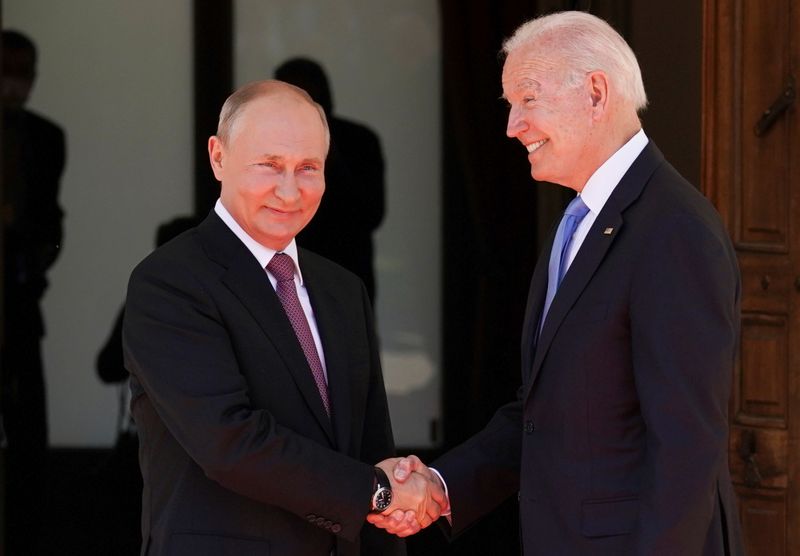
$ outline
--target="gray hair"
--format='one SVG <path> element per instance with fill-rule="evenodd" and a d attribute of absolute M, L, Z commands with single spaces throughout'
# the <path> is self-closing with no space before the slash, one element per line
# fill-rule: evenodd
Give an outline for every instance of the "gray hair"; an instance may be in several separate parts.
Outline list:
<path fill-rule="evenodd" d="M 227 98 L 220 112 L 216 136 L 226 145 L 232 134 L 237 119 L 243 108 L 250 102 L 259 98 L 285 94 L 295 95 L 316 109 L 319 115 L 324 128 L 326 144 L 326 150 L 330 145 L 330 131 L 325 113 L 321 106 L 313 100 L 305 90 L 285 82 L 277 80 L 263 80 L 249 83 L 239 88 Z"/>
<path fill-rule="evenodd" d="M 502 51 L 507 57 L 512 51 L 540 40 L 546 45 L 547 51 L 566 64 L 568 74 L 567 85 L 577 85 L 587 73 L 599 70 L 603 71 L 618 89 L 620 94 L 634 105 L 637 112 L 645 108 L 648 103 L 639 66 L 634 53 L 628 44 L 607 22 L 593 15 L 579 11 L 565 11 L 536 18 L 523 24 L 503 44 Z"/>

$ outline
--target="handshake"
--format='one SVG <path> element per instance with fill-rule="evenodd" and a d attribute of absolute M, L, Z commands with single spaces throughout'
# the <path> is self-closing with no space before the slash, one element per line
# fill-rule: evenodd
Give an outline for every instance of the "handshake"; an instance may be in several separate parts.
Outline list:
<path fill-rule="evenodd" d="M 404 537 L 412 535 L 427 527 L 437 520 L 442 514 L 449 515 L 450 507 L 444 486 L 438 474 L 426 466 L 415 455 L 402 458 L 389 458 L 375 465 L 385 472 L 391 484 L 392 492 L 391 504 L 381 513 L 371 513 L 366 517 L 369 523 L 399 537 Z"/>

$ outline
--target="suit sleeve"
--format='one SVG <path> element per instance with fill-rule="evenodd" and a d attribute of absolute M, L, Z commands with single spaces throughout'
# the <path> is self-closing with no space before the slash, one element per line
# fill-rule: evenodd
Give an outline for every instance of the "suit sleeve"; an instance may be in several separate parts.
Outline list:
<path fill-rule="evenodd" d="M 517 399 L 500 408 L 482 431 L 430 464 L 440 473 L 447 484 L 451 508 L 452 524 L 451 534 L 457 535 L 519 491 L 522 426 L 521 400 Z M 520 388 L 518 398 L 524 389 Z"/>
<path fill-rule="evenodd" d="M 695 217 L 678 215 L 656 230 L 641 256 L 633 275 L 630 309 L 634 376 L 647 434 L 647 446 L 635 554 L 701 554 L 718 498 L 718 479 L 727 467 L 727 408 L 733 363 L 738 336 L 738 312 L 739 278 L 733 252 L 721 226 Z"/>
<path fill-rule="evenodd" d="M 361 288 L 362 305 L 364 312 L 364 321 L 370 345 L 370 378 L 362 442 L 361 461 L 378 462 L 395 455 L 395 448 L 385 388 L 382 374 L 377 340 L 375 333 L 373 311 L 365 288 L 362 283 Z M 365 526 L 361 533 L 361 554 L 378 554 L 388 556 L 402 556 L 406 554 L 405 543 L 395 536 L 375 527 Z"/>
<path fill-rule="evenodd" d="M 341 529 L 331 531 L 352 542 L 358 537 L 366 516 L 373 478 L 372 466 L 347 457 L 281 426 L 269 412 L 251 407 L 247 384 L 239 369 L 227 328 L 237 324 L 224 322 L 211 297 L 183 264 L 161 258 L 158 265 L 145 263 L 135 270 L 130 280 L 123 331 L 126 366 L 141 386 L 171 435 L 207 476 L 229 490 L 267 504 L 280 507 L 305 519 L 312 513 L 340 523 Z"/>

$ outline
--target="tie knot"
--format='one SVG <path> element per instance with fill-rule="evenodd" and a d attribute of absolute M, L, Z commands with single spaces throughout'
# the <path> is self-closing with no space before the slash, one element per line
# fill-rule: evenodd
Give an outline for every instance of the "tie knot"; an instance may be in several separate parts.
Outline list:
<path fill-rule="evenodd" d="M 573 216 L 577 216 L 579 220 L 583 219 L 589 211 L 589 209 L 582 200 L 581 196 L 576 196 L 569 204 L 565 210 L 565 214 Z"/>
<path fill-rule="evenodd" d="M 294 264 L 290 256 L 284 253 L 276 253 L 266 267 L 269 272 L 273 274 L 278 282 L 293 281 L 294 273 Z"/>

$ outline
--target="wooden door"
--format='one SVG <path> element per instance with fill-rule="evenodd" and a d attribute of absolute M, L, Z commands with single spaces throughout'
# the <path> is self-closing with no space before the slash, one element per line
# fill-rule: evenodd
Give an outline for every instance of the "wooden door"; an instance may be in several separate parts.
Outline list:
<path fill-rule="evenodd" d="M 730 411 L 731 430 L 729 456 L 746 547 L 750 556 L 800 555 L 800 136 L 800 101 L 795 101 L 800 57 L 800 0 L 704 0 L 703 75 L 703 189 L 721 212 L 737 249 L 742 276 L 742 333 Z"/>

